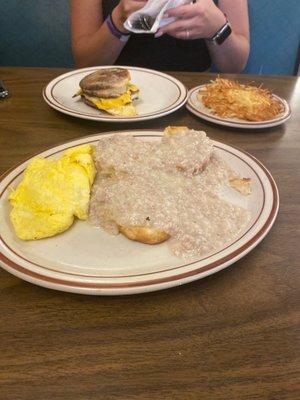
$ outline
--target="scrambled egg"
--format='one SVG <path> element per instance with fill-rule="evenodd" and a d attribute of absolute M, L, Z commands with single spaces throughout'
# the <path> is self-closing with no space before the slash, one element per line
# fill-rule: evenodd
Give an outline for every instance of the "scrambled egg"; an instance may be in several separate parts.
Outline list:
<path fill-rule="evenodd" d="M 11 192 L 9 199 L 13 207 L 10 214 L 10 218 L 16 233 L 19 238 L 25 240 L 34 240 L 53 236 L 66 230 L 72 225 L 75 216 L 82 220 L 87 219 L 91 187 L 93 183 L 96 172 L 92 156 L 92 145 L 82 145 L 65 151 L 59 160 L 40 158 L 36 158 L 32 160 L 25 170 L 23 179 L 14 191 Z"/>
<path fill-rule="evenodd" d="M 128 116 L 136 116 L 137 114 L 135 108 L 132 104 L 132 94 L 138 92 L 138 88 L 132 84 L 128 84 L 126 93 L 118 97 L 114 98 L 101 98 L 89 96 L 85 94 L 84 95 L 89 101 L 96 105 L 97 108 L 105 111 L 113 115 Z"/>

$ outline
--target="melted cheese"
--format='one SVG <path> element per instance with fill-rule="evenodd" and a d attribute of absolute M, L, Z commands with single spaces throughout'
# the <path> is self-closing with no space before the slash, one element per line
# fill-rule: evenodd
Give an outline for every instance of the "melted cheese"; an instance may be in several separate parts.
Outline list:
<path fill-rule="evenodd" d="M 87 99 L 95 105 L 98 109 L 106 111 L 114 115 L 131 116 L 137 115 L 136 111 L 134 107 L 131 103 L 132 103 L 132 93 L 138 92 L 138 88 L 132 84 L 128 84 L 126 92 L 122 95 L 118 97 L 114 98 L 100 98 L 89 96 L 85 94 L 84 95 Z"/>

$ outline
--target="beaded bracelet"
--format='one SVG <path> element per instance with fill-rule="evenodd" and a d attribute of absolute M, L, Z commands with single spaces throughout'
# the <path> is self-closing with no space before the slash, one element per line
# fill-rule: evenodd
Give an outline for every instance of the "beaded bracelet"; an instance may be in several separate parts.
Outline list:
<path fill-rule="evenodd" d="M 121 41 L 123 42 L 127 42 L 130 36 L 130 33 L 124 33 L 119 30 L 115 25 L 113 21 L 112 16 L 113 15 L 109 14 L 106 19 L 105 21 L 112 35 L 117 38 Z"/>

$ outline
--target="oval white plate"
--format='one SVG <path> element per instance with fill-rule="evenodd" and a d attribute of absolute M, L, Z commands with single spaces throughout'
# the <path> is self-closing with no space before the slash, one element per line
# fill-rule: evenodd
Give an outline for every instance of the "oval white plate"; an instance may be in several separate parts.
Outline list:
<path fill-rule="evenodd" d="M 123 117 L 113 116 L 89 106 L 82 101 L 79 96 L 72 98 L 79 88 L 79 82 L 85 76 L 99 69 L 114 67 L 112 66 L 100 66 L 75 70 L 59 76 L 50 82 L 43 91 L 43 96 L 48 105 L 60 112 L 79 118 L 98 121 L 117 122 L 128 122 L 148 120 L 162 117 L 175 111 L 185 104 L 187 97 L 187 89 L 180 81 L 169 75 L 153 70 L 135 67 L 120 67 L 128 69 L 131 75 L 131 82 L 139 87 L 139 99 L 133 101 L 139 116 L 131 117 Z"/>
<path fill-rule="evenodd" d="M 198 91 L 207 85 L 200 85 L 190 90 L 188 94 L 188 98 L 186 106 L 188 110 L 197 116 L 203 119 L 220 125 L 239 128 L 250 129 L 256 129 L 267 128 L 279 125 L 287 121 L 291 117 L 291 112 L 289 104 L 283 99 L 275 95 L 272 95 L 283 104 L 284 110 L 280 115 L 273 119 L 260 122 L 253 122 L 235 118 L 226 118 L 220 117 L 214 114 L 212 110 L 206 107 L 197 97 Z"/>
<path fill-rule="evenodd" d="M 252 180 L 252 195 L 244 197 L 232 190 L 227 195 L 230 199 L 247 208 L 251 213 L 251 219 L 245 230 L 235 242 L 230 244 L 216 253 L 188 262 L 173 256 L 166 242 L 159 245 L 151 246 L 131 241 L 121 235 L 112 236 L 100 229 L 92 227 L 85 221 L 76 221 L 68 231 L 51 238 L 25 242 L 16 237 L 9 219 L 10 206 L 8 199 L 10 189 L 15 187 L 22 178 L 23 172 L 30 159 L 5 173 L 0 180 L 0 262 L 4 269 L 25 280 L 46 287 L 59 290 L 87 294 L 114 295 L 129 294 L 159 290 L 193 281 L 214 273 L 230 265 L 253 249 L 267 234 L 276 218 L 279 202 L 277 187 L 271 175 L 261 163 L 247 153 L 219 142 L 214 142 L 216 151 L 236 170 Z M 56 158 L 66 149 L 84 143 L 96 144 L 105 134 L 99 134 L 71 141 L 42 152 L 39 156 Z M 130 131 L 141 140 L 158 140 L 163 132 L 138 130 L 139 131 Z"/>

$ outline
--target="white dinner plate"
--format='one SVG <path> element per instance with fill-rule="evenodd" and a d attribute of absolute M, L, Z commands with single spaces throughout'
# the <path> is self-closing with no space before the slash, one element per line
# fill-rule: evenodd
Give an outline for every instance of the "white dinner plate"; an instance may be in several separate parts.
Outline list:
<path fill-rule="evenodd" d="M 236 118 L 228 118 L 220 117 L 214 114 L 212 110 L 208 108 L 198 99 L 197 95 L 200 89 L 204 88 L 207 85 L 200 85 L 190 90 L 188 94 L 188 99 L 186 105 L 187 109 L 195 115 L 203 119 L 220 125 L 239 128 L 248 129 L 257 129 L 273 127 L 284 123 L 290 118 L 291 114 L 291 110 L 289 104 L 283 99 L 278 96 L 272 95 L 283 104 L 283 112 L 275 118 L 266 121 L 256 122 L 248 121 Z"/>
<path fill-rule="evenodd" d="M 189 261 L 179 259 L 171 253 L 167 242 L 157 245 L 148 245 L 128 240 L 123 235 L 113 236 L 98 228 L 92 227 L 88 222 L 77 220 L 69 230 L 57 236 L 36 241 L 22 241 L 16 237 L 9 218 L 11 207 L 8 200 L 9 191 L 18 184 L 30 159 L 6 172 L 0 179 L 0 260 L 2 267 L 11 273 L 29 282 L 54 289 L 85 294 L 106 295 L 130 294 L 160 290 L 190 282 L 207 276 L 227 267 L 245 255 L 257 245 L 266 235 L 275 221 L 279 204 L 278 190 L 272 176 L 258 160 L 243 151 L 214 140 L 215 150 L 227 163 L 244 177 L 251 178 L 252 193 L 248 196 L 241 196 L 233 190 L 228 195 L 232 201 L 248 209 L 252 215 L 248 225 L 236 240 L 217 252 Z M 66 149 L 85 143 L 96 144 L 102 137 L 116 132 L 94 135 L 71 141 L 49 149 L 38 155 L 43 157 L 56 158 Z M 162 131 L 136 130 L 131 132 L 141 140 L 159 140 Z"/>
<path fill-rule="evenodd" d="M 82 101 L 80 96 L 72 97 L 79 89 L 79 83 L 82 78 L 91 73 L 100 69 L 114 67 L 112 66 L 100 66 L 75 70 L 59 76 L 50 82 L 43 90 L 43 96 L 48 105 L 63 113 L 79 118 L 98 121 L 117 122 L 128 122 L 148 120 L 162 117 L 175 111 L 185 104 L 187 97 L 187 89 L 182 83 L 173 77 L 164 73 L 158 71 L 136 67 L 120 66 L 129 70 L 131 77 L 131 82 L 139 88 L 139 99 L 133 101 L 136 108 L 138 115 L 133 117 L 124 117 L 114 116 L 89 106 Z"/>

